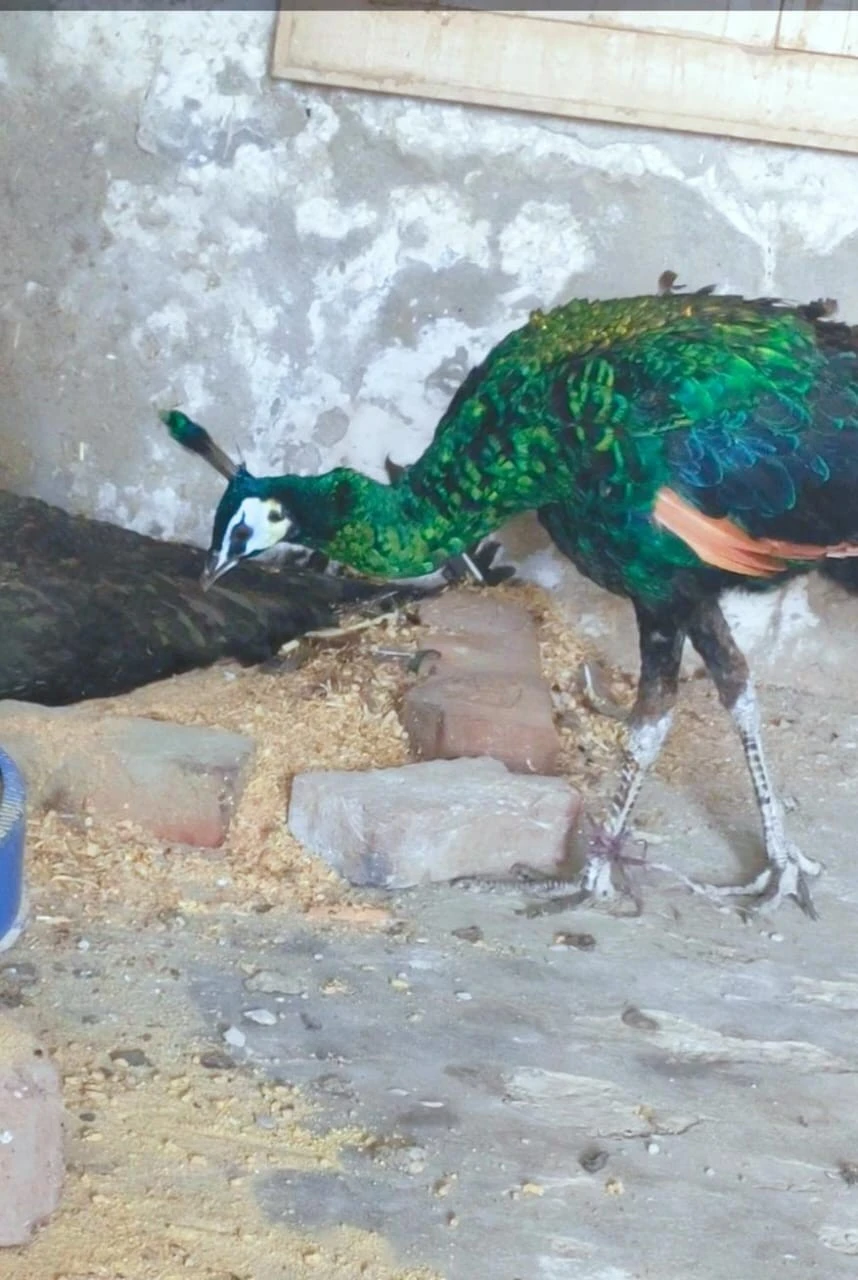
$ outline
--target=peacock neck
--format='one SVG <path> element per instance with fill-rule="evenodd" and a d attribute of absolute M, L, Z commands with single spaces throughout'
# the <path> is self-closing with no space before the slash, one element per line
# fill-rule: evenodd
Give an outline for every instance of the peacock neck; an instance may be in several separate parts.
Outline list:
<path fill-rule="evenodd" d="M 429 492 L 422 495 L 413 483 L 412 469 L 406 469 L 394 484 L 383 484 L 350 469 L 341 468 L 317 477 L 284 476 L 267 480 L 265 495 L 282 500 L 296 523 L 288 540 L 316 549 L 364 574 L 393 578 L 417 576 L 429 573 L 495 530 L 502 521 L 526 504 L 469 504 Z"/>

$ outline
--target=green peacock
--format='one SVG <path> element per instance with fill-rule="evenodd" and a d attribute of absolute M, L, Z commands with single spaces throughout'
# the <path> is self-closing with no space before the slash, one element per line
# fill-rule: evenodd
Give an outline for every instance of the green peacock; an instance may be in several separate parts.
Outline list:
<path fill-rule="evenodd" d="M 685 639 L 699 652 L 740 735 L 762 818 L 766 867 L 749 885 L 705 888 L 719 894 L 743 894 L 771 907 L 789 896 L 814 916 L 808 881 L 820 868 L 787 839 L 782 811 L 765 763 L 757 705 L 746 662 L 728 628 L 718 601 L 725 589 L 739 585 L 770 586 L 817 566 L 844 578 L 858 538 L 858 330 L 830 319 L 827 303 L 800 306 L 704 293 L 573 301 L 545 313 L 538 311 L 495 346 L 457 390 L 424 454 L 385 485 L 344 467 L 319 476 L 256 477 L 227 458 L 203 429 L 175 410 L 163 416 L 174 438 L 215 466 L 229 482 L 217 508 L 205 581 L 210 584 L 242 560 L 283 541 L 323 552 L 365 574 L 396 578 L 426 574 L 473 546 L 517 513 L 533 510 L 556 545 L 588 579 L 632 601 L 638 625 L 641 669 L 619 785 L 580 874 L 581 896 L 613 895 L 634 802 L 670 727 Z"/>

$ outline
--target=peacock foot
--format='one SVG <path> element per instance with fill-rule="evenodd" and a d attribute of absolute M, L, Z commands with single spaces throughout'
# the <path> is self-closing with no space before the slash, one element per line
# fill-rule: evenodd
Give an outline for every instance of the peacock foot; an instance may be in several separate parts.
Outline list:
<path fill-rule="evenodd" d="M 787 843 L 768 863 L 761 873 L 752 881 L 746 884 L 720 886 L 698 882 L 691 882 L 694 890 L 712 898 L 720 899 L 740 897 L 750 900 L 746 909 L 750 912 L 775 910 L 786 898 L 792 898 L 809 918 L 817 919 L 818 915 L 811 896 L 808 880 L 819 875 L 822 869 L 821 864 L 805 855 L 794 845 Z"/>
<path fill-rule="evenodd" d="M 612 833 L 606 826 L 594 825 L 588 838 L 585 861 L 578 875 L 563 882 L 523 863 L 517 863 L 511 869 L 511 875 L 519 883 L 551 895 L 544 901 L 529 904 L 523 913 L 529 917 L 573 908 L 587 903 L 613 901 L 618 899 L 633 902 L 634 914 L 640 914 L 642 907 L 640 897 L 628 873 L 628 868 L 646 866 L 646 845 L 625 833 Z M 626 851 L 628 845 L 642 846 L 642 854 L 636 857 Z M 556 893 L 561 887 L 565 892 Z"/>

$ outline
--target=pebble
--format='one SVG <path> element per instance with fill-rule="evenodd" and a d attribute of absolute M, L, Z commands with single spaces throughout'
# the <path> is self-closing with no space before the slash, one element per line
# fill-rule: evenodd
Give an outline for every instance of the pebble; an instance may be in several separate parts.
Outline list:
<path fill-rule="evenodd" d="M 471 992 L 464 990 L 457 990 L 455 993 L 456 999 L 462 1001 L 471 1001 L 473 997 Z"/>
<path fill-rule="evenodd" d="M 596 938 L 590 933 L 575 933 L 564 931 L 559 931 L 554 934 L 551 946 L 552 950 L 576 949 L 585 951 L 594 949 L 596 945 Z"/>
<path fill-rule="evenodd" d="M 255 1008 L 253 1009 L 245 1010 L 242 1015 L 245 1020 L 259 1025 L 268 1026 L 272 1026 L 276 1025 L 278 1020 L 276 1014 L 265 1008 Z"/>
<path fill-rule="evenodd" d="M 246 1035 L 238 1028 L 234 1026 L 229 1026 L 223 1034 L 224 1041 L 232 1046 L 237 1048 L 244 1047 L 246 1043 Z"/>
<path fill-rule="evenodd" d="M 245 980 L 244 985 L 247 990 L 264 994 L 297 995 L 304 995 L 305 985 L 299 979 L 280 971 L 263 969 L 256 972 Z"/>
<path fill-rule="evenodd" d="M 109 1056 L 111 1061 L 115 1061 L 123 1062 L 130 1067 L 144 1067 L 152 1065 L 151 1061 L 142 1049 L 136 1048 L 130 1048 L 126 1049 L 120 1048 L 110 1051 Z"/>
<path fill-rule="evenodd" d="M 469 942 L 475 944 L 483 940 L 483 931 L 478 925 L 471 925 L 469 926 L 463 926 L 452 930 L 452 935 L 460 940 Z"/>
<path fill-rule="evenodd" d="M 607 1164 L 609 1157 L 608 1152 L 600 1149 L 591 1149 L 581 1154 L 579 1159 L 579 1163 L 584 1170 L 589 1173 L 595 1173 L 599 1171 Z"/>
<path fill-rule="evenodd" d="M 218 1050 L 211 1050 L 200 1055 L 200 1065 L 206 1069 L 211 1070 L 226 1070 L 233 1069 L 236 1064 L 228 1055 Z"/>

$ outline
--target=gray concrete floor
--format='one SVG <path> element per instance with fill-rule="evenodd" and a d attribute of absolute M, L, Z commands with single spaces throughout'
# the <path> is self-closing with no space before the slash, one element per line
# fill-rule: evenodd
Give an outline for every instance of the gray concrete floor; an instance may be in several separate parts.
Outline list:
<path fill-rule="evenodd" d="M 448 1280 L 715 1280 L 853 1277 L 858 1255 L 858 1035 L 858 788 L 858 714 L 847 705 L 769 689 L 762 692 L 772 767 L 789 800 L 791 836 L 827 864 L 814 892 L 821 919 L 813 924 L 792 907 L 749 922 L 690 895 L 662 873 L 644 875 L 644 913 L 634 919 L 598 909 L 528 917 L 526 893 L 439 887 L 397 896 L 394 925 L 374 934 L 278 913 L 185 926 L 151 939 L 118 938 L 89 929 L 90 962 L 118 945 L 129 956 L 151 946 L 190 994 L 214 1045 L 229 1025 L 242 1028 L 247 1044 L 228 1050 L 236 1061 L 302 1087 L 319 1103 L 318 1126 L 365 1126 L 377 1139 L 345 1156 L 341 1170 L 258 1174 L 253 1191 L 266 1216 L 318 1234 L 343 1223 L 370 1228 L 389 1239 L 402 1266 L 428 1265 Z M 662 838 L 652 854 L 691 875 L 746 876 L 760 856 L 756 818 L 737 743 L 706 682 L 691 682 L 663 771 L 643 793 L 638 825 Z M 38 924 L 15 955 L 38 964 L 42 980 L 28 991 L 28 1001 L 42 1027 L 98 1019 L 100 997 L 71 972 L 74 944 L 48 955 Z M 139 963 L 132 973 L 128 1018 L 139 1028 L 151 1012 L 151 982 Z M 242 1012 L 264 1007 L 278 1015 L 275 1026 L 248 1024 Z M 557 931 L 590 934 L 590 946 L 558 946 Z"/>

